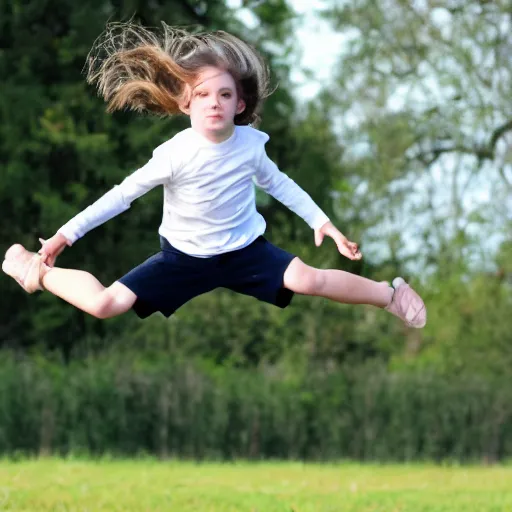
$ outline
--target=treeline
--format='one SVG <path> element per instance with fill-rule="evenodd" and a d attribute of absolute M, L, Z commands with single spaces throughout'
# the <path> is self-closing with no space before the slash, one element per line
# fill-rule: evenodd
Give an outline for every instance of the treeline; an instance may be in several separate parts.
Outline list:
<path fill-rule="evenodd" d="M 251 371 L 217 367 L 205 363 L 131 360 L 112 356 L 76 362 L 68 366 L 31 358 L 12 356 L 1 360 L 0 372 L 0 453 L 10 456 L 58 455 L 111 456 L 149 456 L 223 460 L 272 458 L 323 461 L 343 459 L 394 461 L 427 460 L 431 461 L 494 462 L 512 457 L 512 388 L 475 377 L 451 378 L 424 373 L 392 374 L 379 364 L 357 370 L 331 371 L 324 367 L 312 367 L 300 377 L 279 366 L 270 366 Z"/>

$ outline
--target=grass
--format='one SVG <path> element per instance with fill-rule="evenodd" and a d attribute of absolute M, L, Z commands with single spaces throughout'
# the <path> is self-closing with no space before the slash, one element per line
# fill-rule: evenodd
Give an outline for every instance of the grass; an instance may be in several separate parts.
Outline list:
<path fill-rule="evenodd" d="M 252 512 L 455 512 L 491 512 L 512 510 L 512 467 L 443 467 L 423 465 L 360 465 L 349 463 L 326 465 L 291 463 L 245 463 L 227 464 L 176 462 L 164 463 L 150 460 L 89 462 L 80 460 L 45 459 L 19 462 L 0 461 L 0 511 L 107 511 Z"/>

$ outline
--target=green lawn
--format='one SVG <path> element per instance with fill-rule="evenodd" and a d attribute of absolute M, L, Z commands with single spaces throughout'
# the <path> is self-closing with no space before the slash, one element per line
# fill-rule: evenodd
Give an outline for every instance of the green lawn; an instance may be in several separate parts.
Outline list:
<path fill-rule="evenodd" d="M 15 462 L 0 461 L 0 510 L 25 511 L 146 511 L 215 512 L 241 511 L 256 512 L 316 512 L 339 511 L 370 512 L 471 512 L 512 511 L 512 467 L 449 467 L 392 465 L 388 466 L 345 464 L 321 465 L 293 463 L 269 463 L 199 464 L 175 462 L 161 463 L 149 460 L 114 462 L 108 461 L 92 462 L 51 460 Z"/>

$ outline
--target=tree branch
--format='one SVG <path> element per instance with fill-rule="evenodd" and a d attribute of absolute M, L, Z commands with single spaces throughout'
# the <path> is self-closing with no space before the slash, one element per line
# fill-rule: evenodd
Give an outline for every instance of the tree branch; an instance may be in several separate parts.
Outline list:
<path fill-rule="evenodd" d="M 489 143 L 486 147 L 479 146 L 471 147 L 460 145 L 454 145 L 446 147 L 435 147 L 429 150 L 420 152 L 412 156 L 409 160 L 418 160 L 427 165 L 432 165 L 443 153 L 462 153 L 474 155 L 480 160 L 493 160 L 495 156 L 495 150 L 498 140 L 507 133 L 507 132 L 512 131 L 512 121 L 511 119 L 497 128 L 492 134 Z"/>
<path fill-rule="evenodd" d="M 494 153 L 495 147 L 498 141 L 506 132 L 511 131 L 512 131 L 512 119 L 497 128 L 493 133 L 490 140 L 489 145 L 489 151 L 491 151 L 493 155 Z"/>
<path fill-rule="evenodd" d="M 494 154 L 485 148 L 473 147 L 473 148 L 460 145 L 455 145 L 447 147 L 436 148 L 418 153 L 412 156 L 409 160 L 418 160 L 429 166 L 435 162 L 442 154 L 449 153 L 462 153 L 474 155 L 481 160 L 486 159 L 492 159 Z"/>
<path fill-rule="evenodd" d="M 509 190 L 512 190 L 512 184 L 511 182 L 506 175 L 505 170 L 502 166 L 498 170 L 499 173 L 502 179 Z"/>

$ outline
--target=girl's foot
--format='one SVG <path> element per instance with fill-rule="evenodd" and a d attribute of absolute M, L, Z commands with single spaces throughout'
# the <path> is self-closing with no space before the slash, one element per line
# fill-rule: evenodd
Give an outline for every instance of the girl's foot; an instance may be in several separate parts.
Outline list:
<path fill-rule="evenodd" d="M 8 249 L 5 255 L 5 259 L 2 265 L 2 270 L 8 275 L 14 278 L 24 289 L 27 293 L 33 293 L 39 290 L 43 290 L 41 283 L 42 272 L 44 271 L 44 265 L 39 254 L 33 253 L 26 250 L 21 244 L 15 244 Z"/>
<path fill-rule="evenodd" d="M 426 324 L 427 313 L 425 304 L 421 298 L 400 276 L 393 280 L 394 293 L 391 302 L 384 308 L 394 315 L 403 320 L 408 327 L 419 328 L 423 328 Z"/>

